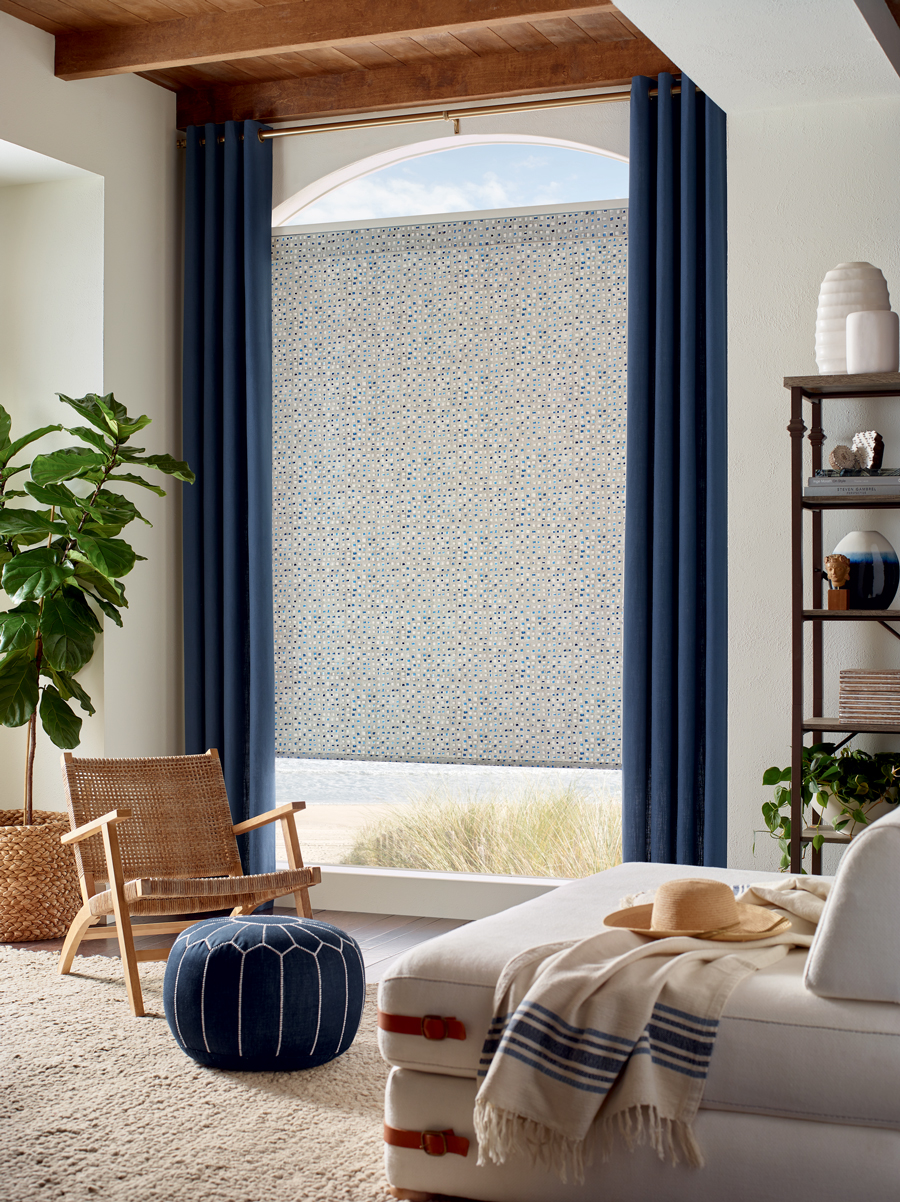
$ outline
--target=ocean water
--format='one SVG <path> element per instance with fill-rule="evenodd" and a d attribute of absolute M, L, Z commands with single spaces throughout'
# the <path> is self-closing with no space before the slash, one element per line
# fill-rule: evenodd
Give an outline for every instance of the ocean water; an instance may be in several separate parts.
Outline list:
<path fill-rule="evenodd" d="M 521 795 L 526 789 L 547 790 L 573 785 L 587 797 L 597 801 L 610 800 L 621 801 L 621 771 L 600 769 L 505 767 L 336 760 L 277 758 L 275 762 L 277 804 L 304 799 L 308 804 L 361 805 L 409 803 L 425 793 L 436 791 L 443 795 Z"/>

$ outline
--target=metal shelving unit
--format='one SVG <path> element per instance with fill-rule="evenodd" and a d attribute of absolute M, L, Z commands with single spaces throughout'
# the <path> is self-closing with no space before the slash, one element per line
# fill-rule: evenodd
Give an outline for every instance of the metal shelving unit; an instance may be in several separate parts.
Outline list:
<path fill-rule="evenodd" d="M 808 430 L 804 420 L 804 402 L 811 406 L 808 438 L 812 453 L 812 475 L 822 467 L 822 445 L 826 438 L 822 422 L 822 405 L 829 399 L 868 399 L 900 397 L 900 373 L 784 377 L 784 386 L 791 392 L 791 418 L 787 428 L 791 438 L 792 632 L 792 687 L 791 748 L 792 782 L 801 780 L 803 740 L 808 733 L 845 733 L 844 743 L 858 733 L 900 734 L 900 723 L 852 723 L 823 715 L 823 622 L 877 622 L 899 639 L 900 632 L 888 623 L 900 621 L 900 610 L 823 610 L 823 553 L 822 514 L 827 510 L 900 509 L 900 477 L 897 495 L 848 497 L 804 497 L 803 443 Z M 803 827 L 800 790 L 793 788 L 791 820 L 791 872 L 800 873 L 803 846 L 819 834 L 825 843 L 848 843 L 851 836 L 813 826 Z M 805 713 L 804 631 L 806 622 L 812 623 L 812 673 L 810 696 L 811 716 Z M 804 516 L 810 513 L 811 533 L 808 561 L 804 560 Z M 811 571 L 812 608 L 804 608 L 805 571 Z M 821 874 L 821 851 L 812 848 L 811 872 Z"/>

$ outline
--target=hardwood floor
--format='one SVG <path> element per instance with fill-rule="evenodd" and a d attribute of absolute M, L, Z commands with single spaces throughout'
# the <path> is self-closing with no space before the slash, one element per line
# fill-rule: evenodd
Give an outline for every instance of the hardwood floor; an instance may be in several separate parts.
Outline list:
<path fill-rule="evenodd" d="M 441 919 L 394 915 L 318 910 L 313 910 L 313 917 L 338 927 L 356 939 L 363 951 L 367 983 L 378 982 L 391 964 L 412 947 L 465 924 L 465 920 Z M 83 942 L 78 955 L 97 955 L 118 956 L 118 941 L 114 937 Z M 29 950 L 58 951 L 62 949 L 63 939 L 6 945 Z M 175 936 L 140 937 L 135 935 L 135 948 L 171 946 Z M 288 915 L 295 911 L 278 908 L 274 913 Z M 136 917 L 133 922 L 138 929 L 142 920 Z"/>

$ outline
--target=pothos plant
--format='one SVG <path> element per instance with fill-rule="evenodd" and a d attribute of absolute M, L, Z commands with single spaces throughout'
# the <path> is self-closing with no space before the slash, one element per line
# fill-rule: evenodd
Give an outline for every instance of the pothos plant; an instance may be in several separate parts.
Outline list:
<path fill-rule="evenodd" d="M 28 726 L 23 822 L 28 826 L 33 820 L 33 774 L 38 718 L 52 742 L 65 750 L 79 745 L 82 722 L 72 703 L 89 715 L 95 712 L 91 699 L 75 677 L 91 661 L 103 614 L 122 627 L 121 609 L 128 607 L 123 579 L 142 558 L 119 534 L 135 519 L 150 525 L 133 503 L 115 488 L 120 483 L 135 485 L 165 497 L 165 491 L 133 470 L 153 469 L 190 484 L 195 479 L 187 464 L 165 454 L 148 455 L 129 440 L 152 420 L 145 416 L 132 418 L 114 396 L 90 394 L 78 399 L 58 394 L 89 426 L 47 425 L 11 442 L 11 416 L 0 406 L 0 585 L 13 605 L 0 615 L 0 723 L 8 727 Z M 45 434 L 64 429 L 82 444 L 38 455 L 29 463 L 13 465 L 14 457 Z M 15 475 L 30 473 L 20 489 L 8 487 Z M 31 506 L 9 503 L 29 499 Z"/>
<path fill-rule="evenodd" d="M 845 748 L 835 755 L 835 743 L 822 743 L 803 748 L 801 792 L 803 819 L 812 803 L 822 812 L 832 800 L 838 804 L 842 813 L 832 824 L 833 830 L 842 831 L 852 824 L 866 825 L 870 820 L 869 813 L 874 805 L 882 801 L 897 802 L 897 787 L 900 783 L 900 755 L 893 753 L 868 753 L 862 750 Z M 762 784 L 774 787 L 774 798 L 762 804 L 763 817 L 772 836 L 778 840 L 782 855 L 781 867 L 786 870 L 790 863 L 792 777 L 791 768 L 771 767 L 764 772 Z M 821 848 L 823 835 L 815 835 L 812 841 L 814 848 Z"/>

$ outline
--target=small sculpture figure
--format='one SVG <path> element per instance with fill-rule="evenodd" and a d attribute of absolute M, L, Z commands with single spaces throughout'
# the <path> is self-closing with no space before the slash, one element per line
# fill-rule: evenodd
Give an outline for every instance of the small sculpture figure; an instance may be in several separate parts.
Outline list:
<path fill-rule="evenodd" d="M 835 554 L 824 557 L 825 572 L 831 583 L 831 587 L 835 589 L 842 589 L 846 585 L 850 572 L 850 563 L 848 558 L 841 554 Z"/>
<path fill-rule="evenodd" d="M 829 455 L 829 462 L 832 468 L 837 471 L 850 470 L 857 470 L 861 465 L 860 459 L 855 451 L 843 444 L 839 444 L 833 448 Z"/>
<path fill-rule="evenodd" d="M 881 435 L 875 431 L 864 431 L 855 434 L 852 441 L 852 451 L 856 453 L 858 466 L 870 470 L 877 470 L 881 468 L 884 454 L 884 443 Z"/>

